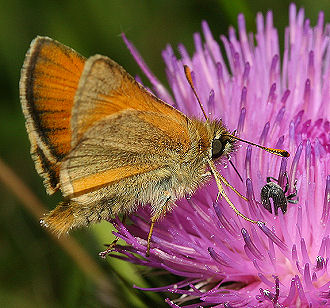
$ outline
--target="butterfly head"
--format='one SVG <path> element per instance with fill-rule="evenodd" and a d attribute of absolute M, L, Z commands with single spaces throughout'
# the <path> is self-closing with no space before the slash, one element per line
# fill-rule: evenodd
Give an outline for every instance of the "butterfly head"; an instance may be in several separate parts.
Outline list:
<path fill-rule="evenodd" d="M 237 143 L 235 139 L 231 138 L 231 134 L 230 133 L 227 129 L 222 123 L 221 121 L 214 121 L 212 127 L 214 132 L 213 133 L 213 138 L 211 142 L 210 157 L 212 160 L 216 160 L 223 157 L 227 157 L 230 153 L 234 151 Z"/>

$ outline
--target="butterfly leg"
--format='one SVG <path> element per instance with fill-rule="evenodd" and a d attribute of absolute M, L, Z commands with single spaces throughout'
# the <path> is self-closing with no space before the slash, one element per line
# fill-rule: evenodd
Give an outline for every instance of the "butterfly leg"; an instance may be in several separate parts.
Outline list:
<path fill-rule="evenodd" d="M 225 192 L 223 188 L 222 183 L 227 184 L 225 183 L 224 183 L 222 179 L 224 179 L 219 173 L 216 169 L 215 165 L 214 165 L 213 161 L 209 160 L 208 163 L 215 179 L 216 183 L 218 187 L 218 195 L 217 200 L 220 195 L 226 200 L 229 205 L 234 211 L 236 214 L 248 221 L 253 223 L 257 223 L 258 221 L 250 219 L 239 211 L 231 201 Z M 225 181 L 229 184 L 226 180 Z"/>
<path fill-rule="evenodd" d="M 157 220 L 157 218 L 153 217 L 151 219 L 151 223 L 148 235 L 147 242 L 147 247 L 146 256 L 149 257 L 150 253 L 150 249 L 152 233 L 153 233 L 154 225 Z"/>
<path fill-rule="evenodd" d="M 151 239 L 154 227 L 155 224 L 158 219 L 166 214 L 167 210 L 167 205 L 168 205 L 171 198 L 170 194 L 168 193 L 166 200 L 159 210 L 151 217 L 151 223 L 148 235 L 147 242 L 147 247 L 146 256 L 149 257 L 150 253 Z"/>
<path fill-rule="evenodd" d="M 105 258 L 108 254 L 112 252 L 114 247 L 116 246 L 118 241 L 119 241 L 120 238 L 117 236 L 116 235 L 114 240 L 113 240 L 111 244 L 106 244 L 107 248 L 106 250 L 99 253 L 99 255 L 101 258 Z M 123 215 L 122 222 L 124 224 L 126 220 L 127 215 Z"/>
<path fill-rule="evenodd" d="M 248 201 L 247 197 L 246 197 L 240 193 L 240 192 L 236 190 L 236 188 L 231 185 L 224 177 L 225 176 L 222 176 L 217 170 L 217 174 L 219 178 L 222 182 L 224 184 L 227 186 L 232 190 L 240 197 L 245 200 Z"/>

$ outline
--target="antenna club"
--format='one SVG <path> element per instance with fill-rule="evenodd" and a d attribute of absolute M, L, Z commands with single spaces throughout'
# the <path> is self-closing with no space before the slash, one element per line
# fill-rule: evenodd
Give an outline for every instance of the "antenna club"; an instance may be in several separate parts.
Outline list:
<path fill-rule="evenodd" d="M 289 152 L 288 152 L 285 150 L 279 149 L 267 148 L 262 146 L 256 145 L 256 146 L 260 147 L 269 152 L 276 155 L 281 156 L 286 158 L 290 156 Z"/>
<path fill-rule="evenodd" d="M 190 69 L 188 65 L 184 65 L 184 71 L 187 79 L 189 83 L 192 83 L 191 73 Z"/>

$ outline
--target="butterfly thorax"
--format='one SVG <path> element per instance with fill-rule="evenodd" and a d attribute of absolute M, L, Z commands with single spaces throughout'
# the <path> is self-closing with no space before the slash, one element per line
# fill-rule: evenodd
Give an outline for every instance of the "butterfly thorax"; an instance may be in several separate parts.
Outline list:
<path fill-rule="evenodd" d="M 186 153 L 179 158 L 172 157 L 169 161 L 176 162 L 169 168 L 172 170 L 173 186 L 173 190 L 177 198 L 179 198 L 185 195 L 194 193 L 196 189 L 209 179 L 208 172 L 208 160 L 218 160 L 226 157 L 234 148 L 234 141 L 227 136 L 231 135 L 221 121 L 202 121 L 197 119 L 193 119 L 189 121 L 188 130 L 188 134 L 190 138 L 190 145 Z M 215 140 L 217 147 L 220 142 L 222 147 L 214 158 L 214 150 Z"/>

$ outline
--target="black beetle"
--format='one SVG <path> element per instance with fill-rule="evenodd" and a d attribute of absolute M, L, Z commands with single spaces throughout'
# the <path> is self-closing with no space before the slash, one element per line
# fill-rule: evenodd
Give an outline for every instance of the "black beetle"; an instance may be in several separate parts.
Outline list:
<path fill-rule="evenodd" d="M 286 194 L 288 191 L 289 187 L 287 174 L 285 172 L 286 180 L 285 190 L 278 184 L 278 179 L 271 177 L 267 177 L 267 184 L 262 187 L 261 192 L 261 201 L 265 209 L 272 213 L 272 208 L 270 198 L 272 198 L 273 202 L 275 215 L 278 215 L 278 209 L 280 208 L 283 214 L 285 214 L 287 210 L 287 203 L 294 203 L 294 204 L 298 203 L 298 200 L 292 200 L 297 195 L 296 184 L 297 181 L 295 181 L 294 186 L 294 192 L 286 196 Z M 277 181 L 273 182 L 272 180 Z"/>

